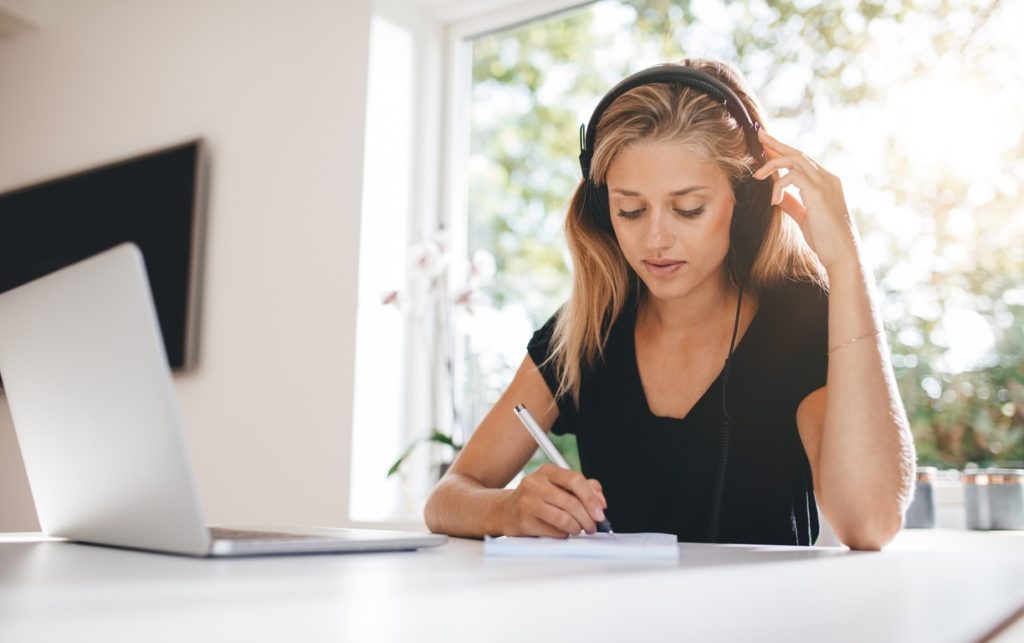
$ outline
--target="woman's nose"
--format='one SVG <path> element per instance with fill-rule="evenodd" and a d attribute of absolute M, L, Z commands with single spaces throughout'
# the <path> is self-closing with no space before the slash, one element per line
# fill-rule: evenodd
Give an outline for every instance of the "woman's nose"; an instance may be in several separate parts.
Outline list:
<path fill-rule="evenodd" d="M 651 215 L 647 219 L 647 224 L 645 232 L 645 242 L 649 249 L 663 249 L 671 246 L 674 240 L 674 236 L 671 227 L 671 222 L 670 213 L 659 208 L 651 209 Z"/>

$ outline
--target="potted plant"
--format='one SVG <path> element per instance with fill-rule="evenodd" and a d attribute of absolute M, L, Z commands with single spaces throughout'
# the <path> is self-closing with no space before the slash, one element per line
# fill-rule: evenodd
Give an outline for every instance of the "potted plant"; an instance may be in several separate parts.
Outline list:
<path fill-rule="evenodd" d="M 426 435 L 409 443 L 386 473 L 388 477 L 398 474 L 412 453 L 423 444 L 431 444 L 449 447 L 436 464 L 438 477 L 443 476 L 455 455 L 462 447 L 462 425 L 454 383 L 454 319 L 457 314 L 472 313 L 480 298 L 480 287 L 494 276 L 495 260 L 487 251 L 477 251 L 461 272 L 466 279 L 452 294 L 450 269 L 452 265 L 447 234 L 441 229 L 426 242 L 413 246 L 410 251 L 408 288 L 404 291 L 394 290 L 385 293 L 381 303 L 393 306 L 408 318 L 424 346 L 429 346 L 430 412 L 431 424 Z"/>

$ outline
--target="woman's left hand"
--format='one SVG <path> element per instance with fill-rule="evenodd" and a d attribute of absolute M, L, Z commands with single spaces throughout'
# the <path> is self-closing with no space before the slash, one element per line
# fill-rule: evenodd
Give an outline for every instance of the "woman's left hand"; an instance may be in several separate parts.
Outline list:
<path fill-rule="evenodd" d="M 758 134 L 769 160 L 752 175 L 760 181 L 783 168 L 788 172 L 775 181 L 772 197 L 772 204 L 779 204 L 783 211 L 797 222 L 806 241 L 828 271 L 840 263 L 857 258 L 857 231 L 847 208 L 840 179 L 827 171 L 801 151 L 781 143 L 762 129 Z M 796 186 L 800 193 L 800 199 L 783 189 L 790 185 Z"/>

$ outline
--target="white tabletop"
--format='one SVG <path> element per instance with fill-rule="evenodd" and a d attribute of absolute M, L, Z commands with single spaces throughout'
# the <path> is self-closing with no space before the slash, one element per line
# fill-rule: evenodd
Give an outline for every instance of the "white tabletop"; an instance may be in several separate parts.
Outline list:
<path fill-rule="evenodd" d="M 288 641 L 311 640 L 378 641 L 648 641 L 652 640 L 865 641 L 974 641 L 986 636 L 1024 608 L 1024 534 L 942 533 L 905 531 L 883 552 L 851 552 L 846 549 L 682 544 L 679 562 L 486 559 L 480 541 L 453 539 L 444 547 L 414 552 L 276 557 L 227 560 L 195 559 L 58 542 L 43 542 L 40 536 L 0 535 L 0 641 L 172 641 L 203 640 Z"/>

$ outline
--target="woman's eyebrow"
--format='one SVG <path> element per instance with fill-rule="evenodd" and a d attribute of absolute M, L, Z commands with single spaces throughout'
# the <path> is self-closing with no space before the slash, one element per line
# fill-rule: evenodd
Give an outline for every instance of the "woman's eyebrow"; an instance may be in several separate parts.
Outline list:
<path fill-rule="evenodd" d="M 668 194 L 671 196 L 682 196 L 692 192 L 708 189 L 708 186 L 698 185 L 700 186 L 691 186 L 674 191 Z M 615 188 L 611 192 L 618 194 L 631 197 L 636 196 L 641 196 L 640 192 L 619 188 Z"/>
<path fill-rule="evenodd" d="M 671 192 L 669 196 L 681 196 L 693 192 L 709 189 L 709 186 L 698 185 L 700 186 L 692 186 Z"/>

